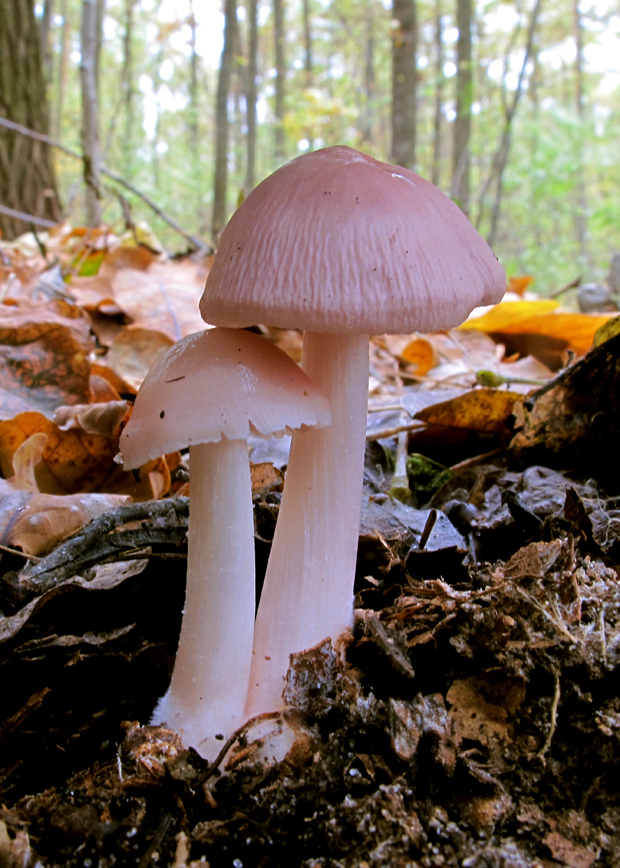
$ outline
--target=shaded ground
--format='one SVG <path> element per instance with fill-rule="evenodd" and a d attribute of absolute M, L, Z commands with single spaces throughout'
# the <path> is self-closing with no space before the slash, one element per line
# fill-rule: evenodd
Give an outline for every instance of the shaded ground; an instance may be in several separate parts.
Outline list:
<path fill-rule="evenodd" d="M 145 571 L 119 579 L 97 575 L 100 590 L 61 583 L 42 595 L 23 626 L 5 642 L 2 663 L 3 704 L 1 865 L 84 866 L 132 865 L 291 866 L 565 866 L 620 866 L 620 711 L 619 688 L 620 594 L 617 577 L 619 519 L 601 491 L 541 466 L 511 472 L 500 464 L 466 468 L 445 484 L 422 512 L 388 498 L 380 491 L 381 455 L 368 452 L 367 500 L 361 538 L 355 630 L 335 652 L 329 642 L 299 657 L 289 674 L 287 718 L 262 722 L 262 733 L 292 725 L 299 735 L 293 749 L 282 763 L 262 762 L 257 728 L 248 727 L 213 770 L 165 729 L 122 723 L 146 719 L 171 665 L 182 596 L 182 560 L 151 560 Z M 272 528 L 278 497 L 270 493 L 255 503 L 261 537 Z M 4 573 L 4 608 L 23 611 L 14 576 Z"/>
<path fill-rule="evenodd" d="M 415 495 L 402 502 L 387 496 L 392 476 L 388 441 L 368 445 L 353 632 L 297 656 L 289 672 L 286 713 L 251 722 L 224 749 L 212 768 L 165 728 L 144 726 L 172 668 L 182 610 L 187 501 L 181 498 L 120 507 L 103 515 L 41 562 L 27 566 L 15 554 L 3 554 L 1 582 L 0 867 L 212 866 L 217 868 L 454 866 L 488 868 L 620 866 L 620 587 L 620 516 L 614 442 L 619 428 L 616 389 L 620 338 L 614 338 L 522 404 L 520 428 L 506 452 L 515 422 L 502 417 L 495 429 L 459 441 L 424 430 L 411 436 L 408 470 Z M 255 499 L 258 573 L 263 573 L 280 500 L 278 475 Z M 435 463 L 446 449 L 464 459 L 449 472 Z M 294 745 L 280 762 L 270 760 L 272 747 L 294 737 Z M 546 456 L 552 464 L 571 461 L 571 473 L 532 463 Z"/>

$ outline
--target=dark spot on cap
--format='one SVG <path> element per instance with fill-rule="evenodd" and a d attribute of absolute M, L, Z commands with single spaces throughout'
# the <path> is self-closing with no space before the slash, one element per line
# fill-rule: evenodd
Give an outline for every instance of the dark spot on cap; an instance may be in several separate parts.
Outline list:
<path fill-rule="evenodd" d="M 165 416 L 165 410 L 162 410 L 159 415 L 160 419 L 163 419 Z"/>

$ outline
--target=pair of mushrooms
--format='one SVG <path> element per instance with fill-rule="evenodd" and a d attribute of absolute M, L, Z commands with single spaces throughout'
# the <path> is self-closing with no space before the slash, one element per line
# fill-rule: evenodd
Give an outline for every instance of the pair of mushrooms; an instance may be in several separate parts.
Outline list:
<path fill-rule="evenodd" d="M 457 326 L 479 305 L 497 303 L 505 291 L 505 274 L 488 246 L 453 202 L 437 188 L 407 169 L 380 162 L 345 146 L 305 154 L 282 167 L 251 192 L 227 225 L 199 307 L 205 321 L 220 327 L 183 339 L 148 374 L 136 399 L 134 413 L 120 440 L 125 466 L 136 467 L 154 455 L 190 444 L 191 493 L 187 591 L 180 642 L 170 688 L 155 710 L 154 722 L 165 722 L 207 758 L 217 753 L 216 733 L 228 735 L 248 717 L 280 708 L 289 656 L 331 636 L 334 640 L 351 625 L 353 588 L 360 517 L 367 407 L 369 335 L 388 333 L 429 332 Z M 281 507 L 257 615 L 254 620 L 253 528 L 248 455 L 245 439 L 250 431 L 264 435 L 294 430 Z M 258 323 L 304 330 L 301 368 L 263 338 L 242 330 Z"/>

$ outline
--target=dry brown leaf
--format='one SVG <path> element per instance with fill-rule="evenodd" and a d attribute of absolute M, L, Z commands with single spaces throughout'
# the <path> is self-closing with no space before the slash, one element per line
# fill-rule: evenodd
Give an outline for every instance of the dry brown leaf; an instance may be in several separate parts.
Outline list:
<path fill-rule="evenodd" d="M 450 714 L 455 722 L 460 737 L 478 742 L 484 745 L 499 741 L 509 741 L 508 724 L 508 713 L 504 707 L 487 702 L 481 693 L 476 676 L 468 679 L 454 682 L 449 689 L 446 697 L 451 706 Z"/>
<path fill-rule="evenodd" d="M 270 490 L 281 490 L 285 475 L 270 462 L 260 462 L 262 463 L 251 464 L 251 469 L 252 491 L 253 495 Z"/>
<path fill-rule="evenodd" d="M 0 526 L 3 544 L 18 548 L 28 555 L 42 556 L 53 550 L 57 545 L 100 515 L 127 502 L 129 498 L 125 496 L 103 494 L 57 495 L 20 492 L 16 492 L 16 499 L 3 498 L 0 508 Z"/>
<path fill-rule="evenodd" d="M 130 406 L 128 402 L 123 400 L 110 401 L 59 407 L 54 413 L 53 422 L 62 430 L 81 429 L 88 434 L 99 435 L 117 441 L 120 434 L 120 428 Z"/>
<path fill-rule="evenodd" d="M 113 342 L 105 359 L 105 365 L 136 392 L 147 373 L 163 353 L 167 351 L 174 342 L 167 336 L 160 332 L 134 327 L 122 329 Z"/>
<path fill-rule="evenodd" d="M 16 451 L 28 438 L 41 433 L 48 436 L 41 458 L 35 468 L 36 483 L 39 491 L 56 494 L 99 491 L 114 468 L 114 457 L 118 450 L 117 442 L 101 435 L 89 434 L 81 429 L 61 430 L 55 424 L 40 413 L 29 412 L 20 414 L 13 419 L 0 421 L 0 470 L 5 478 L 13 477 L 13 462 Z"/>
<path fill-rule="evenodd" d="M 145 247 L 126 246 L 122 245 L 109 251 L 105 257 L 97 274 L 93 276 L 83 277 L 75 276 L 71 278 L 68 286 L 78 305 L 90 312 L 100 311 L 110 316 L 116 315 L 122 311 L 115 299 L 112 284 L 113 278 L 119 269 L 145 270 L 159 257 Z"/>
<path fill-rule="evenodd" d="M 14 454 L 12 462 L 13 468 L 13 476 L 9 481 L 13 488 L 34 493 L 39 492 L 35 474 L 35 469 L 42 459 L 43 454 L 48 439 L 47 434 L 40 432 L 33 435 L 20 445 Z"/>
<path fill-rule="evenodd" d="M 542 842 L 548 847 L 553 858 L 560 864 L 573 868 L 588 868 L 597 859 L 597 855 L 585 847 L 574 843 L 559 833 L 554 831 L 546 835 Z"/>
<path fill-rule="evenodd" d="M 88 319 L 78 308 L 63 301 L 58 300 L 42 305 L 0 305 L 0 418 L 9 419 L 17 412 L 30 409 L 50 415 L 58 405 L 88 401 L 90 368 L 88 356 L 93 346 Z"/>
<path fill-rule="evenodd" d="M 204 330 L 205 324 L 200 316 L 198 304 L 204 288 L 204 278 L 201 268 L 189 259 L 182 262 L 155 262 L 147 270 L 119 269 L 114 276 L 112 282 L 115 300 L 131 319 L 134 326 L 166 335 L 173 342 L 194 332 Z"/>

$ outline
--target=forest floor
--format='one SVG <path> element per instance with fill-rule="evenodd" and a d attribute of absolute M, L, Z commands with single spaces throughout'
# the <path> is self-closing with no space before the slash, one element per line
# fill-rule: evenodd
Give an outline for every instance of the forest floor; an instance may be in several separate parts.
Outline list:
<path fill-rule="evenodd" d="M 179 487 L 169 497 L 111 506 L 76 535 L 27 561 L 15 550 L 27 544 L 10 536 L 0 568 L 0 868 L 107 868 L 111 866 L 190 868 L 369 868 L 410 866 L 464 868 L 619 868 L 620 864 L 620 465 L 616 452 L 620 424 L 620 337 L 613 334 L 537 389 L 498 390 L 476 387 L 431 406 L 409 396 L 408 467 L 412 494 L 389 495 L 400 410 L 389 408 L 395 390 L 376 388 L 368 445 L 352 632 L 293 657 L 285 692 L 287 711 L 247 722 L 210 765 L 166 728 L 145 725 L 171 673 L 183 605 L 187 502 Z M 277 474 L 254 489 L 258 576 L 263 575 L 283 486 Z M 396 356 L 382 343 L 371 354 L 375 387 Z M 255 445 L 254 462 L 283 464 L 277 445 Z M 286 740 L 294 742 L 284 757 L 275 761 L 269 751 Z"/>

